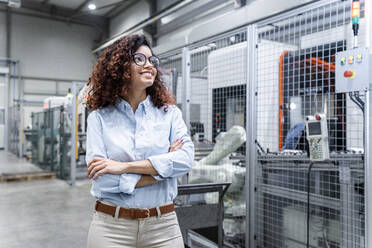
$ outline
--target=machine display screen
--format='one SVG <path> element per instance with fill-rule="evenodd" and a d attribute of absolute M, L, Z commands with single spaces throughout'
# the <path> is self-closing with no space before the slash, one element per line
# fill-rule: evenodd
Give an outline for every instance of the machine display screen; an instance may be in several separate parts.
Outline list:
<path fill-rule="evenodd" d="M 321 123 L 319 122 L 310 122 L 308 123 L 309 135 L 321 135 Z"/>

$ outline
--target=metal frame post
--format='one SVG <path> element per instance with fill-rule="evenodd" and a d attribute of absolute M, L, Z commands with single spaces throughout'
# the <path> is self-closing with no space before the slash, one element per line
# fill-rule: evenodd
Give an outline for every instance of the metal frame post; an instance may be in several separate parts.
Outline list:
<path fill-rule="evenodd" d="M 70 169 L 70 175 L 71 185 L 75 187 L 76 181 L 76 156 L 77 142 L 76 138 L 77 134 L 77 127 L 76 129 L 77 123 L 77 117 L 76 119 L 77 111 L 77 98 L 76 94 L 77 86 L 77 82 L 72 82 L 72 90 L 73 96 L 71 106 L 72 119 L 71 134 L 71 151 L 70 156 L 71 154 Z"/>
<path fill-rule="evenodd" d="M 190 131 L 190 102 L 191 80 L 190 69 L 191 65 L 190 58 L 190 52 L 188 47 L 184 47 L 182 51 L 182 88 L 183 86 L 182 95 L 182 114 L 188 130 L 189 133 Z"/>
<path fill-rule="evenodd" d="M 371 169 L 372 161 L 372 148 L 371 144 L 372 140 L 372 133 L 369 127 L 371 126 L 372 122 L 372 115 L 371 111 L 372 105 L 372 95 L 370 91 L 366 91 L 365 117 L 365 124 L 364 128 L 365 132 L 365 145 L 364 143 L 365 151 L 364 150 L 365 158 L 365 174 L 364 178 L 365 184 L 365 197 L 364 201 L 365 207 L 365 247 L 371 247 L 372 243 L 372 235 L 370 235 L 372 224 L 372 205 L 370 201 L 371 197 L 372 187 L 371 181 L 372 175 L 372 167 Z"/>
<path fill-rule="evenodd" d="M 19 116 L 20 120 L 19 129 L 19 156 L 20 158 L 23 157 L 24 133 L 23 134 L 24 129 L 24 124 L 23 105 L 23 94 L 24 96 L 23 82 L 20 76 L 20 61 L 17 61 L 16 65 L 15 65 L 17 69 L 17 74 L 18 90 Z"/>
<path fill-rule="evenodd" d="M 9 68 L 7 67 L 1 67 L 0 70 L 0 74 L 3 74 L 4 76 L 4 121 L 4 149 L 5 151 L 9 151 L 9 139 L 8 135 L 9 125 L 9 82 Z"/>
<path fill-rule="evenodd" d="M 71 142 L 71 150 L 70 157 L 71 155 L 70 168 L 70 175 L 71 185 L 75 187 L 76 179 L 76 156 L 77 142 L 76 138 L 77 132 L 76 128 L 77 122 L 76 113 L 77 115 L 76 106 L 76 96 L 74 95 L 72 99 L 72 104 L 71 109 L 72 107 L 72 113 Z M 72 90 L 74 93 L 76 85 L 73 82 Z"/>
<path fill-rule="evenodd" d="M 370 129 L 372 122 L 372 96 L 371 91 L 372 87 L 371 72 L 370 71 L 369 80 L 369 89 L 366 93 L 365 111 L 364 113 L 365 123 L 364 127 L 365 139 L 364 149 L 365 163 L 364 187 L 365 187 L 364 191 L 365 197 L 364 196 L 365 212 L 365 247 L 372 247 L 372 235 L 370 235 L 372 228 L 372 206 L 371 199 L 372 185 L 371 181 L 372 175 L 372 145 L 372 133 Z M 372 33 L 370 29 L 372 26 L 371 24 L 372 20 L 372 4 L 369 0 L 365 2 L 365 10 L 366 38 L 366 46 L 369 47 L 370 57 L 370 62 L 371 64 L 372 52 L 371 53 L 372 46 Z"/>
<path fill-rule="evenodd" d="M 255 247 L 255 228 L 256 224 L 255 215 L 255 181 L 256 157 L 255 141 L 256 135 L 256 96 L 257 98 L 256 89 L 257 89 L 256 82 L 256 55 L 257 51 L 256 47 L 257 43 L 257 25 L 249 25 L 247 28 L 247 74 L 246 113 L 247 117 L 246 126 L 246 182 L 245 181 L 246 189 L 246 238 L 245 247 Z"/>
<path fill-rule="evenodd" d="M 78 156 L 77 144 L 78 142 L 78 100 L 79 86 L 85 84 L 85 82 L 79 82 L 76 81 L 72 82 L 72 88 L 71 90 L 73 95 L 72 102 L 72 107 L 71 111 L 72 115 L 72 121 L 71 142 L 71 152 L 70 156 L 71 160 L 70 167 L 70 174 L 71 186 L 75 186 L 76 182 L 76 163 Z"/>

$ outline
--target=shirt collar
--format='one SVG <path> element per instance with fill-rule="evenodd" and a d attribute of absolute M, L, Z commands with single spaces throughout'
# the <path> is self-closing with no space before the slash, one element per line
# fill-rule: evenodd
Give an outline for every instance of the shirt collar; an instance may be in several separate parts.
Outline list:
<path fill-rule="evenodd" d="M 127 111 L 131 109 L 131 107 L 129 103 L 125 100 L 121 98 L 118 98 L 116 102 L 116 107 L 120 110 Z M 138 107 L 141 108 L 141 105 L 144 110 L 145 113 L 148 113 L 149 109 L 151 105 L 151 99 L 150 95 L 147 95 L 146 99 L 141 102 L 140 103 Z"/>

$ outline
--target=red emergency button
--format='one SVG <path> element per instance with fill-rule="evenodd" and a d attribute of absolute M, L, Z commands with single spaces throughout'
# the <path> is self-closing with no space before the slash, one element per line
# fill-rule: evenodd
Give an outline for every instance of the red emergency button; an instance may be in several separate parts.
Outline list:
<path fill-rule="evenodd" d="M 322 118 L 318 115 L 316 115 L 316 120 L 320 121 L 321 119 Z"/>
<path fill-rule="evenodd" d="M 352 70 L 348 70 L 344 72 L 344 77 L 349 78 L 353 78 L 355 76 L 355 72 Z"/>

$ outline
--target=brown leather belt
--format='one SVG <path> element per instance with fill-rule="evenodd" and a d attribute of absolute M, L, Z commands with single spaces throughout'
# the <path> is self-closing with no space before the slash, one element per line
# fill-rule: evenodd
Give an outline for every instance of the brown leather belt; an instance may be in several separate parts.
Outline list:
<path fill-rule="evenodd" d="M 158 212 L 156 208 L 149 208 L 151 209 L 143 208 L 124 208 L 120 207 L 118 215 L 118 217 L 134 219 L 144 219 L 155 216 L 158 216 Z M 116 207 L 105 204 L 99 201 L 96 201 L 95 206 L 95 210 L 103 213 L 108 214 L 114 217 L 116 212 Z M 166 205 L 158 207 L 161 214 L 161 215 L 164 214 L 169 213 L 174 211 L 174 205 L 173 203 Z"/>

